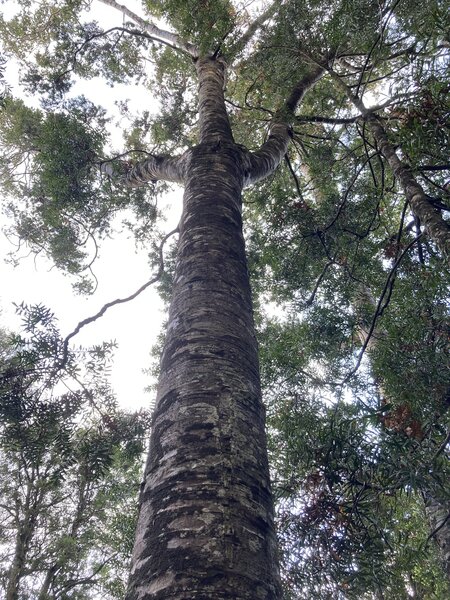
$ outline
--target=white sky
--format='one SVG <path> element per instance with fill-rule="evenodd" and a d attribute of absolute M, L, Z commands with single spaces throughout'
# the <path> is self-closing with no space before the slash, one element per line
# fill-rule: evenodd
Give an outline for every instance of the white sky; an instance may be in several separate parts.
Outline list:
<path fill-rule="evenodd" d="M 2 260 L 14 248 L 2 232 L 0 235 L 0 290 L 0 325 L 15 331 L 21 326 L 12 303 L 44 304 L 52 310 L 58 318 L 61 333 L 64 337 L 73 330 L 79 321 L 96 313 L 106 302 L 130 295 L 152 276 L 145 251 L 136 252 L 133 240 L 126 231 L 103 242 L 100 248 L 100 257 L 94 264 L 93 268 L 99 282 L 98 288 L 93 296 L 87 297 L 73 294 L 70 278 L 64 276 L 42 257 L 24 256 L 16 268 Z M 115 353 L 114 367 L 112 371 L 112 383 L 120 403 L 125 408 L 136 408 L 148 406 L 153 394 L 144 393 L 144 388 L 152 382 L 149 376 L 142 373 L 150 364 L 149 352 L 160 330 L 163 319 L 162 304 L 154 288 L 149 288 L 132 302 L 112 307 L 100 320 L 85 327 L 73 341 L 74 345 L 87 345 L 115 339 L 119 346 Z M 110 88 L 97 79 L 78 87 L 72 92 L 75 96 L 81 94 L 113 111 L 113 102 L 118 99 L 130 98 L 130 108 L 157 110 L 157 105 L 148 92 L 122 85 Z M 105 28 L 122 24 L 122 14 L 95 1 L 88 18 L 98 20 Z M 164 227 L 167 232 L 173 230 L 181 215 L 181 189 L 167 197 L 168 220 Z M 7 2 L 2 6 L 5 16 L 12 14 L 18 6 L 15 2 Z M 126 5 L 138 13 L 139 1 L 127 0 Z M 1 216 L 0 227 L 6 222 Z"/>

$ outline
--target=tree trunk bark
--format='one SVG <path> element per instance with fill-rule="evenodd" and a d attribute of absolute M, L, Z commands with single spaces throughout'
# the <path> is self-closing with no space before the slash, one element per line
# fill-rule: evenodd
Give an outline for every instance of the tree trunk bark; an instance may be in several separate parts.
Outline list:
<path fill-rule="evenodd" d="M 393 146 L 389 141 L 386 132 L 379 119 L 373 115 L 367 116 L 367 123 L 380 150 L 390 167 L 395 177 L 403 188 L 406 198 L 409 202 L 414 215 L 419 218 L 431 238 L 448 261 L 450 258 L 450 225 L 442 216 L 441 211 L 432 205 L 423 189 L 413 176 L 410 170 L 399 158 Z"/>
<path fill-rule="evenodd" d="M 265 436 L 265 412 L 261 399 L 258 360 L 241 218 L 241 193 L 245 177 L 245 153 L 234 144 L 223 103 L 223 65 L 218 61 L 204 60 L 197 63 L 199 81 L 200 144 L 190 151 L 186 167 L 184 203 L 173 292 L 148 456 L 140 502 L 140 509 L 127 600 L 222 600 L 275 600 L 281 597 Z"/>
<path fill-rule="evenodd" d="M 450 582 L 450 503 L 447 502 L 446 505 L 436 499 L 430 494 L 424 493 L 425 510 L 434 539 L 438 547 L 442 565 Z"/>
<path fill-rule="evenodd" d="M 233 144 L 202 144 L 193 150 L 186 184 L 175 280 L 166 341 L 161 364 L 161 373 L 135 547 L 128 599 L 259 599 L 280 598 L 275 552 L 275 540 L 264 427 L 264 410 L 261 400 L 256 342 L 253 325 L 250 289 L 245 256 L 240 209 L 243 178 L 239 151 Z"/>

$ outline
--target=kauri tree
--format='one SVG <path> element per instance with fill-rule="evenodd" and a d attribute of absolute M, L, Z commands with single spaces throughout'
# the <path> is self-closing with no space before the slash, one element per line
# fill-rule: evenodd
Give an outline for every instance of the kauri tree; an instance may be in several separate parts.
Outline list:
<path fill-rule="evenodd" d="M 47 252 L 59 267 L 81 277 L 78 287 L 89 291 L 92 260 L 88 244 L 98 247 L 120 210 L 139 241 L 157 249 L 158 198 L 171 181 L 185 188 L 174 267 L 162 281 L 171 284 L 171 300 L 147 464 L 145 470 L 127 600 L 150 598 L 281 598 L 283 584 L 287 597 L 370 598 L 446 597 L 439 561 L 449 565 L 448 469 L 446 465 L 448 434 L 448 260 L 450 252 L 448 213 L 448 8 L 444 1 L 348 1 L 294 0 L 255 5 L 228 1 L 146 0 L 137 12 L 112 0 L 102 0 L 104 14 L 121 13 L 119 24 L 108 28 L 89 20 L 90 2 L 19 2 L 17 14 L 0 22 L 3 51 L 20 63 L 22 89 L 42 99 L 40 109 L 9 94 L 0 115 L 2 180 L 12 200 L 6 205 L 21 240 L 36 252 Z M 103 77 L 110 83 L 141 84 L 160 101 L 160 112 L 151 115 L 150 105 L 132 116 L 126 102 L 119 105 L 130 126 L 124 130 L 125 149 L 114 151 L 108 144 L 106 111 L 87 100 L 70 94 L 76 80 Z M 247 258 L 253 280 L 263 379 L 270 419 L 270 444 L 284 558 L 281 580 L 279 572 Z M 413 527 L 424 505 L 430 522 L 427 530 Z M 270 319 L 264 306 L 272 300 L 285 316 Z M 439 558 L 422 557 L 433 540 L 438 541 Z M 243 216 L 247 229 L 247 257 L 242 230 Z"/>

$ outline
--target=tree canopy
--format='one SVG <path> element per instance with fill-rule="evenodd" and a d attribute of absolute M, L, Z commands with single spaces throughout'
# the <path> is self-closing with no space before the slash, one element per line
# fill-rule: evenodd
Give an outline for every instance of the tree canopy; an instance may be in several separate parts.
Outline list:
<path fill-rule="evenodd" d="M 160 199 L 178 176 L 187 152 L 196 142 L 199 132 L 196 65 L 206 56 L 227 65 L 225 100 L 234 138 L 246 153 L 277 137 L 283 162 L 271 176 L 259 182 L 255 164 L 249 162 L 253 185 L 246 189 L 243 215 L 259 337 L 262 380 L 269 419 L 270 448 L 283 561 L 282 570 L 286 598 L 447 598 L 450 569 L 449 473 L 448 460 L 450 379 L 448 298 L 450 242 L 449 157 L 448 5 L 445 1 L 297 0 L 269 3 L 213 1 L 146 0 L 134 11 L 111 0 L 102 0 L 105 15 L 120 13 L 117 26 L 91 20 L 89 9 L 100 2 L 68 1 L 18 2 L 14 16 L 0 18 L 0 37 L 4 58 L 18 66 L 20 90 L 3 85 L 0 113 L 0 175 L 12 231 L 32 252 L 48 254 L 58 268 L 72 275 L 80 292 L 91 292 L 96 250 L 106 236 L 114 235 L 114 220 L 121 218 L 152 253 L 162 291 L 167 296 L 174 268 L 171 256 L 162 270 Z M 124 142 L 111 141 L 111 116 L 96 98 L 76 95 L 78 81 L 103 79 L 112 87 L 125 82 L 133 95 L 138 86 L 145 90 L 149 103 L 133 114 L 127 103 L 119 103 Z M 271 162 L 261 149 L 258 159 Z"/>

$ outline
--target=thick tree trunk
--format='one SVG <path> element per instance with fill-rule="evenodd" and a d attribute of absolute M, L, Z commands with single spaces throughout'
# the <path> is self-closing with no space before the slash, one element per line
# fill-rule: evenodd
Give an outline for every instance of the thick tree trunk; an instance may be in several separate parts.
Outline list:
<path fill-rule="evenodd" d="M 202 144 L 193 151 L 186 186 L 174 288 L 154 419 L 149 458 L 146 470 L 128 599 L 268 599 L 280 598 L 275 552 L 275 541 L 264 428 L 264 409 L 261 401 L 256 343 L 253 326 L 251 300 L 241 223 L 240 196 L 243 179 L 239 150 L 232 144 Z"/>
<path fill-rule="evenodd" d="M 184 203 L 173 292 L 166 340 L 161 362 L 161 371 L 148 458 L 140 503 L 140 511 L 127 600 L 165 600 L 276 599 L 281 597 L 264 426 L 264 409 L 261 399 L 257 351 L 241 218 L 241 193 L 245 176 L 243 152 L 233 142 L 223 102 L 223 64 L 206 60 L 198 62 L 199 81 L 200 144 L 189 153 L 186 170 Z"/>

